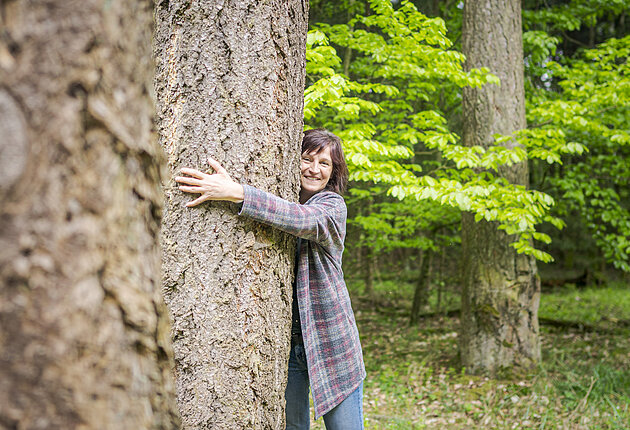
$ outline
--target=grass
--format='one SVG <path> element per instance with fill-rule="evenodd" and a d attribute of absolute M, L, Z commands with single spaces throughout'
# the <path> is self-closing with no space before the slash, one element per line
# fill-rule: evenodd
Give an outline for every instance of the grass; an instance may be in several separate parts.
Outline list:
<path fill-rule="evenodd" d="M 413 287 L 408 285 L 395 290 L 389 282 L 376 285 L 378 298 L 376 304 L 358 299 L 353 301 L 362 341 L 368 377 L 363 388 L 366 429 L 630 429 L 630 329 L 614 327 L 614 321 L 630 318 L 630 288 L 620 285 L 599 289 L 576 290 L 570 289 L 542 296 L 540 312 L 545 317 L 606 327 L 602 333 L 542 327 L 541 343 L 543 356 L 541 365 L 529 374 L 498 380 L 467 375 L 458 365 L 457 350 L 458 319 L 440 316 L 423 319 L 418 327 L 408 327 L 408 315 Z M 311 424 L 313 429 L 324 429 L 323 420 Z M 355 298 L 358 285 L 350 284 L 351 293 Z M 457 299 L 449 296 L 447 303 L 456 307 Z"/>
<path fill-rule="evenodd" d="M 559 292 L 543 296 L 539 312 L 541 317 L 567 321 L 574 321 L 602 327 L 614 327 L 619 320 L 630 320 L 630 288 L 622 284 L 616 284 L 602 288 L 593 288 L 579 290 L 570 285 Z"/>

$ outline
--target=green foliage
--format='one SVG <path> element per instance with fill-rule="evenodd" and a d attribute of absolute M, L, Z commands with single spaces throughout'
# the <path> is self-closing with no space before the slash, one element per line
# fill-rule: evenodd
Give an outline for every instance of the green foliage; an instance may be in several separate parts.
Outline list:
<path fill-rule="evenodd" d="M 318 25 L 338 45 L 346 45 L 362 55 L 353 61 L 351 71 L 357 79 L 351 80 L 337 71 L 342 63 L 327 44 L 326 36 L 320 31 L 311 31 L 307 48 L 321 55 L 308 55 L 307 75 L 311 84 L 306 90 L 305 103 L 305 120 L 311 126 L 325 126 L 335 131 L 344 139 L 344 147 L 351 174 L 351 180 L 363 181 L 370 187 L 370 191 L 355 187 L 353 200 L 379 200 L 372 212 L 363 214 L 350 222 L 364 230 L 363 240 L 355 245 L 369 244 L 377 249 L 390 248 L 395 244 L 402 246 L 432 247 L 434 238 L 426 236 L 422 231 L 431 230 L 429 220 L 439 220 L 444 210 L 430 211 L 426 207 L 439 208 L 433 203 L 411 205 L 408 201 L 399 205 L 386 198 L 383 192 L 402 179 L 417 181 L 416 174 L 425 168 L 411 160 L 414 155 L 414 145 L 419 142 L 418 133 L 406 116 L 417 110 L 418 101 L 431 99 L 446 75 L 461 83 L 469 78 L 481 85 L 484 76 L 476 71 L 468 75 L 461 71 L 461 53 L 448 53 L 452 60 L 446 62 L 439 59 L 447 52 L 438 47 L 450 45 L 442 20 L 431 20 L 420 14 L 408 3 L 396 12 L 387 2 L 372 2 L 372 6 L 380 13 L 369 17 L 358 17 L 347 25 Z M 377 26 L 379 31 L 353 30 L 353 25 L 358 24 Z M 399 225 L 404 213 L 408 215 L 407 226 Z M 416 116 L 415 121 L 425 121 L 428 114 Z M 426 39 L 439 46 L 434 47 L 427 44 Z M 451 215 L 458 217 L 457 211 L 450 210 Z M 352 98 L 346 94 L 361 95 Z M 427 216 L 420 217 L 418 211 Z"/>
<path fill-rule="evenodd" d="M 551 57 L 555 55 L 557 46 L 560 41 L 560 38 L 551 36 L 547 33 L 543 31 L 528 31 L 523 33 L 523 42 L 525 57 L 528 61 L 528 64 L 537 64 L 542 63 Z"/>
<path fill-rule="evenodd" d="M 400 248 L 430 249 L 435 250 L 447 243 L 457 240 L 453 238 L 454 231 L 458 230 L 460 221 L 460 214 L 449 207 L 440 205 L 433 201 L 427 200 L 420 202 L 408 199 L 394 202 L 383 197 L 386 191 L 383 187 L 374 186 L 366 190 L 358 187 L 351 189 L 348 204 L 353 205 L 359 198 L 368 203 L 361 213 L 349 220 L 349 225 L 359 227 L 364 233 L 359 241 L 353 246 L 361 246 L 368 245 L 375 251 L 390 251 Z"/>
<path fill-rule="evenodd" d="M 454 129 L 453 117 L 460 110 L 460 87 L 497 84 L 497 79 L 486 70 L 462 71 L 463 58 L 446 36 L 446 23 L 439 18 L 429 18 L 416 10 L 410 2 L 402 2 L 396 10 L 389 1 L 370 0 L 371 15 L 351 18 L 347 24 L 314 24 L 316 30 L 309 33 L 305 116 L 308 127 L 324 126 L 338 133 L 344 140 L 351 177 L 357 189 L 373 189 L 366 194 L 376 206 L 355 223 L 365 232 L 364 239 L 379 249 L 386 247 L 383 237 L 402 246 L 410 245 L 413 234 L 424 237 L 415 241 L 418 247 L 433 247 L 432 226 L 418 222 L 413 233 L 398 227 L 379 205 L 391 204 L 393 212 L 398 204 L 384 196 L 383 190 L 394 199 L 432 202 L 424 213 L 432 223 L 440 220 L 428 214 L 440 207 L 473 212 L 477 221 L 498 222 L 500 228 L 515 236 L 515 248 L 546 262 L 552 259 L 533 243 L 549 244 L 552 236 L 537 229 L 545 221 L 559 228 L 578 217 L 594 238 L 604 257 L 618 268 L 628 270 L 630 226 L 628 186 L 628 81 L 627 72 L 628 38 L 611 40 L 594 50 L 585 51 L 575 58 L 566 57 L 567 41 L 579 37 L 584 26 L 593 28 L 597 36 L 620 32 L 606 23 L 630 6 L 630 0 L 602 1 L 573 1 L 523 10 L 528 126 L 511 136 L 497 136 L 492 148 L 464 147 Z M 540 182 L 526 187 L 509 184 L 498 175 L 499 168 L 528 160 Z M 455 5 L 449 9 L 442 8 L 444 15 L 451 18 L 448 26 L 458 32 L 461 9 Z M 365 7 L 351 1 L 341 8 L 351 15 Z M 331 44 L 344 50 L 344 62 Z M 408 213 L 408 209 L 400 205 L 399 213 Z"/>
<path fill-rule="evenodd" d="M 630 113 L 628 109 L 628 21 L 625 16 L 630 8 L 630 0 L 573 0 L 550 3 L 524 0 L 523 5 L 524 45 L 526 56 L 526 90 L 528 101 L 527 112 L 530 130 L 551 130 L 561 134 L 567 145 L 579 144 L 584 151 L 562 158 L 563 168 L 537 163 L 533 164 L 533 187 L 552 195 L 557 203 L 553 213 L 570 224 L 573 236 L 562 236 L 562 248 L 585 254 L 593 261 L 602 259 L 625 271 L 629 271 L 628 246 L 629 196 L 627 190 L 629 172 L 628 120 Z M 574 232 L 588 232 L 596 246 L 584 246 L 584 236 Z M 547 249 L 558 249 L 557 244 Z"/>
<path fill-rule="evenodd" d="M 311 85 L 307 88 L 305 98 L 305 119 L 308 126 L 324 126 L 338 133 L 344 142 L 351 180 L 382 184 L 388 188 L 388 194 L 398 199 L 430 200 L 457 210 L 474 212 L 476 220 L 496 221 L 501 229 L 515 236 L 514 248 L 544 261 L 551 261 L 551 256 L 533 247 L 532 240 L 548 242 L 549 236 L 536 231 L 536 225 L 546 221 L 560 228 L 563 221 L 548 215 L 554 199 L 544 193 L 509 183 L 497 174 L 500 167 L 525 161 L 529 158 L 541 158 L 551 163 L 559 162 L 563 153 L 579 153 L 584 149 L 577 143 L 567 143 L 562 133 L 552 129 L 520 131 L 517 136 L 497 136 L 496 145 L 488 149 L 462 146 L 459 137 L 449 129 L 444 111 L 459 104 L 459 90 L 465 86 L 477 87 L 487 84 L 498 84 L 498 79 L 485 69 L 463 72 L 463 54 L 451 49 L 452 43 L 446 36 L 445 22 L 439 18 L 429 18 L 417 11 L 411 2 L 403 2 L 397 11 L 387 0 L 371 0 L 370 5 L 375 15 L 358 16 L 347 24 L 331 25 L 318 23 L 308 39 L 309 61 L 307 72 Z M 349 68 L 352 80 L 340 72 L 341 61 L 328 43 L 327 38 L 336 45 L 348 48 L 358 54 Z M 516 137 L 522 146 L 512 144 Z"/>
<path fill-rule="evenodd" d="M 567 158 L 560 174 L 555 174 L 548 180 L 549 192 L 559 199 L 558 214 L 565 217 L 571 214 L 577 214 L 595 240 L 607 261 L 623 271 L 630 271 L 630 194 L 627 189 L 630 176 L 630 134 L 628 127 L 630 116 L 630 68 L 627 60 L 630 53 L 630 35 L 622 39 L 610 39 L 595 49 L 583 51 L 579 58 L 572 60 L 565 60 L 563 64 L 550 62 L 545 66 L 554 79 L 558 91 L 538 90 L 529 94 L 528 119 L 538 131 L 552 131 L 563 134 L 567 146 L 572 145 L 577 151 L 575 156 Z"/>
<path fill-rule="evenodd" d="M 545 7 L 539 10 L 523 10 L 523 16 L 524 28 L 527 30 L 534 26 L 543 26 L 547 29 L 559 32 L 564 32 L 578 30 L 582 25 L 590 26 L 594 26 L 599 19 L 608 15 L 613 15 L 618 16 L 630 9 L 630 3 L 628 0 L 572 0 L 565 2 L 561 2 L 551 6 L 546 5 Z"/>

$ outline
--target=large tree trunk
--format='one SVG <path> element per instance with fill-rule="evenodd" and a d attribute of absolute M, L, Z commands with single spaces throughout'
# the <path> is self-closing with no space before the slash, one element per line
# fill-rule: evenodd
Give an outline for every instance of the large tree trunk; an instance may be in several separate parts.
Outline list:
<path fill-rule="evenodd" d="M 284 395 L 290 339 L 290 308 L 294 260 L 294 239 L 278 231 L 236 216 L 237 206 L 226 202 L 207 203 L 193 210 L 182 206 L 193 198 L 176 190 L 172 177 L 186 166 L 208 171 L 207 157 L 211 156 L 221 162 L 236 181 L 249 184 L 292 201 L 297 201 L 299 186 L 299 155 L 302 134 L 303 98 L 308 3 L 299 0 L 262 2 L 250 0 L 239 2 L 171 0 L 158 5 L 156 38 L 158 117 L 161 142 L 167 153 L 170 178 L 166 181 L 167 206 L 163 226 L 164 268 L 164 293 L 173 321 L 173 338 L 176 362 L 178 402 L 185 428 L 229 429 L 252 428 L 284 428 Z"/>
<path fill-rule="evenodd" d="M 540 290 L 540 286 L 534 259 L 516 252 L 509 244 L 514 239 L 497 230 L 496 225 L 482 221 L 476 224 L 471 213 L 465 213 L 462 220 L 463 274 L 462 322 L 460 343 L 462 363 L 469 372 L 493 374 L 503 367 L 515 365 L 529 366 L 540 359 L 539 334 L 537 318 Z M 487 67 L 500 78 L 501 85 L 487 85 L 480 89 L 465 88 L 463 97 L 464 117 L 463 141 L 467 145 L 481 145 L 485 147 L 493 145 L 493 133 L 509 134 L 526 126 L 524 96 L 521 9 L 520 0 L 477 0 L 466 2 L 464 7 L 463 50 L 466 57 L 466 68 Z M 501 175 L 512 183 L 528 185 L 527 163 L 522 163 L 501 169 Z"/>
<path fill-rule="evenodd" d="M 23 429 L 170 429 L 179 427 L 167 312 L 160 295 L 159 225 L 162 202 L 159 175 L 164 158 L 152 131 L 153 103 L 150 97 L 154 67 L 151 60 L 152 6 L 151 1 L 87 0 L 0 1 L 0 219 L 0 428 Z"/>

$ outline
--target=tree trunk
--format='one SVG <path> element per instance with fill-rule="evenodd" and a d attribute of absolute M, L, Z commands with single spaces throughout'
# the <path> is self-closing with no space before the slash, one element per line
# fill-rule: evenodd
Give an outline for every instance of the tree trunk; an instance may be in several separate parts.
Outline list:
<path fill-rule="evenodd" d="M 419 272 L 415 287 L 410 318 L 410 326 L 414 326 L 418 323 L 421 311 L 428 304 L 428 293 L 430 273 L 430 266 L 432 262 L 432 254 L 431 250 L 418 249 L 418 262 Z"/>
<path fill-rule="evenodd" d="M 350 46 L 346 46 L 343 62 L 343 71 L 345 76 L 349 77 L 349 70 L 351 62 L 352 56 L 352 49 Z M 347 15 L 347 23 L 351 21 L 355 14 L 354 7 L 355 0 L 349 0 L 348 4 Z M 350 30 L 353 31 L 354 29 L 354 25 L 350 25 Z"/>
<path fill-rule="evenodd" d="M 0 42 L 0 427 L 15 429 L 179 429 L 167 312 L 160 295 L 159 227 L 162 198 L 159 175 L 164 158 L 152 131 L 153 103 L 150 97 L 154 67 L 151 60 L 152 6 L 151 1 L 128 2 L 116 0 L 17 0 L 0 2 L 1 37 Z"/>
<path fill-rule="evenodd" d="M 470 373 L 494 373 L 504 367 L 515 365 L 529 366 L 540 359 L 539 331 L 537 317 L 540 292 L 540 285 L 534 258 L 517 253 L 509 244 L 514 239 L 497 230 L 496 225 L 482 221 L 476 224 L 471 213 L 465 213 L 462 220 L 463 278 L 462 317 L 460 344 L 462 363 Z M 480 89 L 466 88 L 463 94 L 464 121 L 463 140 L 466 145 L 481 145 L 485 147 L 492 145 L 494 133 L 507 134 L 526 127 L 525 118 L 521 16 L 520 0 L 477 0 L 464 3 L 463 51 L 466 56 L 466 69 L 486 66 L 501 79 L 501 85 L 486 85 Z M 527 162 L 501 169 L 501 174 L 512 183 L 528 185 Z"/>
<path fill-rule="evenodd" d="M 445 275 L 446 260 L 445 255 L 446 257 L 446 247 L 442 245 L 440 253 L 439 278 L 437 293 L 437 297 L 436 312 L 440 313 L 442 310 L 442 299 L 443 291 L 447 278 Z"/>
<path fill-rule="evenodd" d="M 284 428 L 284 400 L 290 339 L 290 320 L 295 242 L 292 237 L 237 216 L 238 206 L 224 202 L 211 202 L 190 210 L 182 205 L 195 198 L 177 191 L 173 178 L 183 166 L 208 170 L 207 156 L 219 160 L 236 181 L 252 185 L 292 201 L 297 201 L 299 186 L 299 162 L 303 122 L 303 98 L 308 3 L 297 0 L 260 2 L 249 0 L 240 2 L 172 0 L 158 3 L 156 36 L 158 120 L 161 143 L 167 152 L 169 177 L 165 184 L 167 201 L 162 240 L 164 251 L 164 293 L 173 321 L 173 333 L 177 378 L 177 394 L 184 427 L 199 429 Z"/>
<path fill-rule="evenodd" d="M 372 248 L 368 246 L 363 246 L 364 254 L 363 260 L 365 264 L 364 289 L 364 295 L 370 299 L 373 299 L 375 294 L 374 291 L 374 283 L 375 263 L 375 259 L 374 252 Z"/>
<path fill-rule="evenodd" d="M 431 284 L 433 277 L 433 262 L 435 253 L 431 250 L 427 250 L 428 258 L 425 264 L 424 275 L 419 281 L 420 282 L 420 287 L 417 291 L 418 295 L 418 309 L 426 311 L 429 303 L 429 299 Z"/>

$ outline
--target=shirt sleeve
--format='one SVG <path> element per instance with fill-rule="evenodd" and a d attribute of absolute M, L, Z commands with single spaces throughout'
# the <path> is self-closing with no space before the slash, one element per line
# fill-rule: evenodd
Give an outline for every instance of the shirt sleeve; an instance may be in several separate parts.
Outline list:
<path fill-rule="evenodd" d="M 244 199 L 239 214 L 271 226 L 298 237 L 312 241 L 324 246 L 334 246 L 344 242 L 347 211 L 343 197 L 333 192 L 322 191 L 314 196 L 304 205 L 287 201 L 276 196 L 247 185 L 243 185 L 244 191 Z"/>

